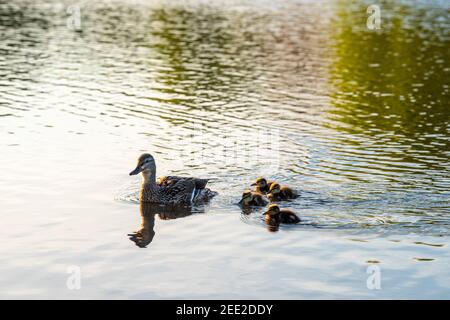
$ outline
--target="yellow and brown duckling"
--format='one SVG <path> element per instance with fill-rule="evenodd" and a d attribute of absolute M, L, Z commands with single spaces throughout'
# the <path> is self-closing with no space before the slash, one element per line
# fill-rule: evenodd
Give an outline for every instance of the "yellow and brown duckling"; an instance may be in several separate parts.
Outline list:
<path fill-rule="evenodd" d="M 264 213 L 265 217 L 265 221 L 267 225 L 271 226 L 275 226 L 281 223 L 286 224 L 295 224 L 301 222 L 301 219 L 292 211 L 288 209 L 280 209 L 280 208 L 277 204 L 273 204 L 268 207 L 268 208 L 266 212 Z"/>
<path fill-rule="evenodd" d="M 267 195 L 268 198 L 271 202 L 276 201 L 294 199 L 298 197 L 298 194 L 292 189 L 286 186 L 281 186 L 277 183 L 272 183 L 269 189 L 269 193 Z"/>
<path fill-rule="evenodd" d="M 256 183 L 251 184 L 251 186 L 255 186 L 255 191 L 260 193 L 265 194 L 269 192 L 270 188 L 270 186 L 275 182 L 271 181 L 267 181 L 265 178 L 261 177 L 258 177 L 255 182 Z"/>
<path fill-rule="evenodd" d="M 268 202 L 261 193 L 250 191 L 252 190 L 247 190 L 242 194 L 242 198 L 239 203 L 239 204 L 243 206 L 264 206 L 268 204 Z"/>

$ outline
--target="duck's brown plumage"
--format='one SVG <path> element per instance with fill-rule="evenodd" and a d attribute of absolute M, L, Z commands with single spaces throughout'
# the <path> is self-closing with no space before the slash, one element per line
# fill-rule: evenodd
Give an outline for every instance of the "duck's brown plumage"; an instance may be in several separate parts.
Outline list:
<path fill-rule="evenodd" d="M 262 194 L 265 194 L 269 192 L 271 185 L 275 183 L 274 181 L 268 181 L 263 177 L 258 177 L 255 182 L 255 183 L 252 184 L 252 186 L 255 186 L 255 192 L 258 192 Z"/>
<path fill-rule="evenodd" d="M 140 201 L 144 202 L 165 204 L 166 205 L 178 205 L 189 206 L 194 204 L 207 202 L 218 193 L 206 188 L 208 180 L 190 177 L 170 176 L 160 177 L 157 182 L 155 178 L 156 172 L 156 167 L 154 158 L 149 154 L 142 154 L 139 158 L 137 167 L 129 174 L 132 175 L 142 173 L 144 180 L 141 187 L 140 196 Z"/>
<path fill-rule="evenodd" d="M 293 211 L 286 209 L 281 209 L 280 212 L 280 222 L 286 224 L 296 224 L 300 222 L 301 222 L 301 220 Z"/>
<path fill-rule="evenodd" d="M 156 183 L 160 186 L 169 186 L 174 184 L 182 180 L 193 180 L 194 184 L 195 184 L 195 188 L 200 189 L 204 189 L 209 180 L 210 179 L 202 179 L 189 177 L 173 176 L 162 176 L 157 179 Z"/>
<path fill-rule="evenodd" d="M 271 202 L 276 201 L 280 201 L 285 200 L 294 199 L 298 197 L 298 194 L 292 189 L 286 186 L 279 186 L 279 184 L 275 183 L 273 183 L 270 188 L 269 192 L 267 195 L 268 198 Z"/>
<path fill-rule="evenodd" d="M 243 193 L 241 201 L 238 203 L 244 206 L 265 206 L 268 202 L 261 193 L 256 192 L 248 190 Z"/>
<path fill-rule="evenodd" d="M 286 209 L 280 209 L 278 205 L 274 204 L 273 204 L 269 206 L 267 210 L 264 214 L 265 216 L 265 220 L 267 225 L 273 225 L 282 223 L 285 224 L 295 224 L 301 222 L 301 220 L 292 210 Z"/>

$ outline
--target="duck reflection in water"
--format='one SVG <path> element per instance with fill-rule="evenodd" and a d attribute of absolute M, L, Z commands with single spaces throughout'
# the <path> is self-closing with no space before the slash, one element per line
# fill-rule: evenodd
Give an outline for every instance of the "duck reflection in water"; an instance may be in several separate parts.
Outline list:
<path fill-rule="evenodd" d="M 279 228 L 280 222 L 276 219 L 272 219 L 266 218 L 266 216 L 264 213 L 263 217 L 265 217 L 264 221 L 266 225 L 269 232 L 275 232 L 279 230 Z M 250 206 L 241 206 L 241 211 L 243 216 L 249 216 L 253 214 L 260 215 L 261 213 L 261 209 L 260 207 Z"/>
<path fill-rule="evenodd" d="M 128 235 L 130 240 L 134 242 L 138 247 L 142 248 L 146 248 L 152 241 L 155 235 L 154 227 L 155 225 L 155 216 L 159 216 L 160 220 L 168 220 L 180 218 L 188 216 L 194 213 L 203 212 L 200 210 L 192 211 L 192 208 L 186 207 L 182 207 L 166 206 L 150 203 L 140 202 L 140 212 L 142 220 L 141 226 L 140 230 L 134 232 Z"/>

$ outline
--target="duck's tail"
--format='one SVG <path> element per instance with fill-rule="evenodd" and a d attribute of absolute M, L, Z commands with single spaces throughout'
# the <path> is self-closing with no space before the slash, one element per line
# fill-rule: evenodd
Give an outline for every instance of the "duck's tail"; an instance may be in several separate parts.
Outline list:
<path fill-rule="evenodd" d="M 209 188 L 205 188 L 203 189 L 195 189 L 193 195 L 192 199 L 192 203 L 203 203 L 207 202 L 218 194 L 218 192 L 210 190 Z"/>

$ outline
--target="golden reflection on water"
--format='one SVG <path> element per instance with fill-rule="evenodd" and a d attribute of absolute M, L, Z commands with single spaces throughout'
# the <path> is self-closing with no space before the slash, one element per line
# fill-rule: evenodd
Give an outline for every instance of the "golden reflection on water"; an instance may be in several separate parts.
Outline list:
<path fill-rule="evenodd" d="M 447 192 L 449 185 L 449 154 L 450 146 L 448 121 L 450 114 L 448 104 L 450 67 L 448 57 L 448 29 L 441 19 L 442 11 L 410 5 L 405 3 L 397 4 L 387 3 L 383 6 L 384 22 L 381 30 L 373 31 L 366 28 L 355 28 L 354 21 L 365 21 L 364 2 L 354 2 L 354 7 L 339 1 L 334 22 L 334 48 L 335 56 L 331 65 L 332 105 L 328 117 L 334 122 L 326 123 L 333 129 L 346 134 L 368 136 L 363 143 L 356 140 L 342 139 L 343 143 L 352 144 L 354 149 L 365 149 L 367 153 L 376 155 L 383 170 L 394 173 L 417 175 L 422 187 L 426 188 L 432 185 L 434 191 Z"/>
<path fill-rule="evenodd" d="M 181 218 L 189 216 L 195 213 L 204 213 L 204 209 L 200 208 L 193 209 L 191 208 L 185 207 L 165 206 L 151 203 L 141 202 L 139 206 L 140 215 L 142 220 L 141 227 L 138 231 L 128 234 L 130 240 L 134 242 L 138 247 L 145 248 L 152 242 L 155 235 L 155 216 L 158 216 L 160 220 L 169 220 Z"/>
<path fill-rule="evenodd" d="M 279 7 L 224 9 L 219 6 L 185 5 L 164 5 L 136 6 L 120 3 L 112 7 L 99 4 L 86 4 L 83 33 L 72 33 L 57 17 L 58 11 L 47 11 L 47 7 L 23 5 L 22 12 L 13 5 L 0 6 L 9 35 L 2 49 L 7 66 L 0 71 L 6 80 L 8 91 L 1 106 L 5 125 L 10 136 L 4 139 L 6 148 L 21 147 L 32 131 L 45 135 L 58 148 L 58 161 L 64 152 L 73 152 L 71 159 L 77 159 L 76 148 L 64 140 L 86 135 L 80 145 L 93 141 L 91 149 L 112 136 L 115 142 L 109 149 L 113 161 L 125 152 L 134 158 L 141 151 L 152 152 L 165 167 L 163 171 L 211 177 L 217 188 L 225 190 L 215 202 L 220 209 L 227 210 L 250 181 L 262 174 L 298 187 L 303 195 L 293 206 L 320 224 L 327 226 L 383 226 L 390 228 L 446 229 L 448 224 L 449 150 L 448 127 L 448 67 L 446 58 L 447 32 L 439 17 L 440 11 L 401 4 L 383 7 L 382 31 L 369 31 L 365 26 L 366 11 L 362 1 L 349 3 L 339 2 L 323 11 L 309 5 L 285 3 Z M 277 139 L 268 147 L 268 139 L 259 137 L 262 131 Z M 250 161 L 247 150 L 258 151 L 256 161 Z M 44 163 L 55 160 L 55 153 L 47 152 Z M 130 199 L 129 193 L 117 198 Z M 22 123 L 14 122 L 12 117 L 18 117 Z"/>

